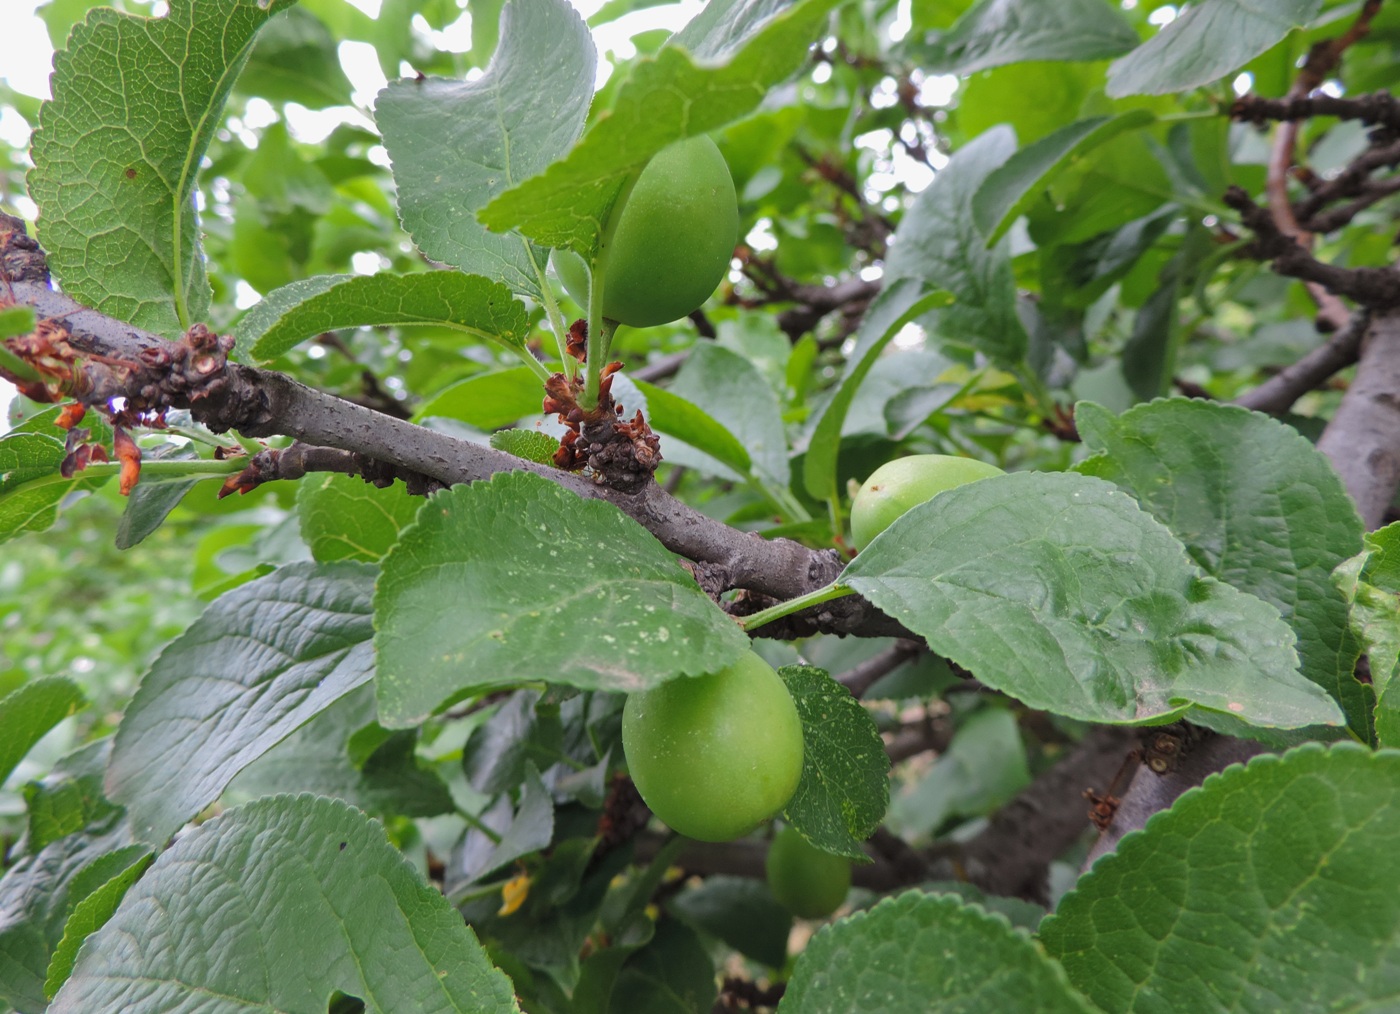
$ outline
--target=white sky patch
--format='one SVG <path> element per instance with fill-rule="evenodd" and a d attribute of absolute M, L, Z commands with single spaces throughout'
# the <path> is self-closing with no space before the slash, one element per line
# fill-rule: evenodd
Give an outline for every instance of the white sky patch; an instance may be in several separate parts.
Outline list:
<path fill-rule="evenodd" d="M 389 83 L 381 68 L 376 51 L 369 42 L 343 41 L 338 46 L 339 63 L 352 85 L 352 99 L 358 107 L 370 109 L 378 92 Z"/>

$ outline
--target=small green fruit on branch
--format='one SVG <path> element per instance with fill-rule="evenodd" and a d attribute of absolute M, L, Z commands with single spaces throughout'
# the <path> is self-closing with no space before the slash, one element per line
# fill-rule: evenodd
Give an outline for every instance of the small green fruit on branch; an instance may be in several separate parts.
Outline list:
<path fill-rule="evenodd" d="M 623 747 L 632 779 L 650 809 L 673 830 L 704 842 L 730 841 L 750 832 L 781 810 L 795 793 L 802 771 L 804 751 L 801 722 L 788 690 L 776 672 L 754 652 L 748 652 L 731 666 L 709 675 L 677 678 L 628 698 L 623 711 Z"/>
<path fill-rule="evenodd" d="M 796 917 L 807 919 L 820 919 L 830 915 L 844 902 L 851 885 L 851 864 L 848 859 L 821 850 L 808 843 L 794 828 L 785 826 L 775 835 L 766 858 L 765 867 L 768 884 L 775 898 Z"/>
<path fill-rule="evenodd" d="M 737 196 L 727 164 L 711 138 L 700 136 L 675 143 L 655 155 L 645 166 L 630 193 L 619 201 L 604 232 L 595 266 L 605 280 L 601 317 L 638 328 L 665 324 L 688 315 L 705 301 L 725 276 L 738 238 Z M 583 258 L 569 250 L 555 250 L 552 256 L 553 267 L 569 293 L 581 306 L 588 306 L 589 270 Z"/>
<path fill-rule="evenodd" d="M 975 459 L 936 454 L 926 454 L 899 458 L 877 468 L 861 486 L 853 501 L 850 518 L 853 542 L 862 549 L 899 517 L 915 506 L 949 489 L 987 477 L 1004 474 L 1000 468 Z"/>

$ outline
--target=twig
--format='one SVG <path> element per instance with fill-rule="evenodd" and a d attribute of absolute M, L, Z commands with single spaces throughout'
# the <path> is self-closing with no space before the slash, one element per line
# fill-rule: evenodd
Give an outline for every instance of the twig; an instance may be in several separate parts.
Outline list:
<path fill-rule="evenodd" d="M 921 643 L 909 640 L 899 640 L 892 646 L 837 676 L 836 680 L 846 687 L 855 698 L 859 699 L 879 680 L 919 654 L 923 649 Z"/>
<path fill-rule="evenodd" d="M 1336 332 L 1321 346 L 1313 350 L 1263 383 L 1235 399 L 1234 404 L 1272 415 L 1279 415 L 1289 410 L 1299 397 L 1323 384 L 1339 371 L 1355 363 L 1359 357 L 1362 341 L 1370 322 L 1370 313 L 1364 310 L 1352 315 L 1346 327 Z"/>

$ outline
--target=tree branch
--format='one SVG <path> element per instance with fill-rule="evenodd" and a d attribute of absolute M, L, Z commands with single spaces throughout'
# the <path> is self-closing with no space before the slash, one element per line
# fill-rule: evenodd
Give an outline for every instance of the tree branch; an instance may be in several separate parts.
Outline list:
<path fill-rule="evenodd" d="M 1366 310 L 1353 314 L 1347 326 L 1330 336 L 1326 343 L 1310 352 L 1262 384 L 1235 399 L 1233 404 L 1273 415 L 1279 415 L 1289 410 L 1302 395 L 1320 386 L 1341 370 L 1353 365 L 1359 357 L 1362 341 L 1370 322 L 1370 315 Z"/>
<path fill-rule="evenodd" d="M 306 386 L 282 374 L 218 361 L 194 391 L 180 384 L 152 385 L 157 364 L 170 362 L 184 346 L 92 310 L 49 288 L 42 254 L 15 218 L 0 219 L 4 262 L 16 303 L 33 307 L 41 320 L 60 330 L 71 349 L 111 365 L 101 366 L 103 386 L 87 391 L 88 403 L 105 409 L 112 398 L 159 400 L 155 408 L 188 408 L 195 419 L 217 433 L 233 429 L 252 437 L 284 435 L 316 448 L 337 448 L 451 485 L 487 478 L 498 472 L 521 470 L 535 472 L 583 497 L 608 501 L 648 529 L 673 553 L 705 564 L 710 588 L 752 590 L 784 601 L 828 584 L 844 566 L 835 550 L 812 550 L 788 539 L 770 539 L 733 529 L 676 500 L 651 481 L 637 494 L 620 493 L 580 475 L 538 464 L 418 426 Z M 904 630 L 864 600 L 853 595 L 825 607 L 815 621 L 825 632 L 879 637 Z"/>
<path fill-rule="evenodd" d="M 1392 309 L 1374 316 L 1361 355 L 1356 376 L 1317 445 L 1319 450 L 1328 456 L 1356 504 L 1368 529 L 1380 526 L 1400 484 L 1400 310 Z"/>

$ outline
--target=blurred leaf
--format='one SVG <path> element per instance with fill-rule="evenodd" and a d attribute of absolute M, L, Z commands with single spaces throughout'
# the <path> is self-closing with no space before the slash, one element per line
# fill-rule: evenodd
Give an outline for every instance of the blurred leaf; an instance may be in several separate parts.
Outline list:
<path fill-rule="evenodd" d="M 46 974 L 45 995 L 52 998 L 70 974 L 79 948 L 89 935 L 97 930 L 111 918 L 127 891 L 149 866 L 155 854 L 147 851 L 136 857 L 128 866 L 78 902 L 72 909 L 64 925 L 63 935 L 52 955 Z"/>
<path fill-rule="evenodd" d="M 848 691 L 821 669 L 806 665 L 782 666 L 778 671 L 793 697 L 803 728 L 804 752 L 802 776 L 795 793 L 783 810 L 783 818 L 819 849 L 862 862 L 868 859 L 859 845 L 874 832 L 885 815 L 889 800 L 889 760 L 872 717 Z"/>
<path fill-rule="evenodd" d="M 935 315 L 938 335 L 953 344 L 971 347 L 1003 365 L 1017 365 L 1026 353 L 1026 335 L 1014 308 L 1016 296 L 1007 240 L 990 245 L 974 219 L 974 198 L 990 175 L 1009 160 L 1016 151 L 1015 135 L 1007 128 L 994 128 L 959 149 L 930 185 L 917 198 L 900 223 L 886 265 L 886 279 L 917 278 L 952 293 L 954 303 Z"/>
<path fill-rule="evenodd" d="M 29 334 L 34 330 L 36 321 L 35 312 L 32 307 L 24 306 L 10 306 L 0 310 L 0 339 Z"/>
<path fill-rule="evenodd" d="M 1207 85 L 1236 69 L 1274 45 L 1291 30 L 1312 20 L 1322 7 L 1322 0 L 1282 0 L 1262 5 L 1243 0 L 1206 0 L 1185 10 L 1134 51 L 1116 60 L 1109 70 L 1107 93 L 1111 98 L 1139 94 L 1162 94 Z"/>
<path fill-rule="evenodd" d="M 711 446 L 696 448 L 711 454 L 726 465 L 737 462 L 734 443 L 751 464 L 752 475 L 779 488 L 786 488 L 790 481 L 787 442 L 777 397 L 754 365 L 735 353 L 713 344 L 703 343 L 695 345 L 670 387 L 671 393 L 689 402 L 712 420 L 725 420 L 717 424 L 733 435 L 731 441 L 715 440 L 713 431 L 701 424 L 689 432 L 705 440 Z M 664 397 L 662 419 L 673 420 L 677 402 Z M 695 446 L 685 433 L 668 433 Z M 682 423 L 696 423 L 695 413 L 688 413 Z M 736 470 L 746 477 L 750 469 Z"/>
<path fill-rule="evenodd" d="M 60 677 L 46 677 L 26 684 L 0 699 L 0 783 L 4 782 L 32 747 L 57 724 L 86 705 L 83 693 L 73 681 Z"/>
<path fill-rule="evenodd" d="M 1137 34 L 1119 11 L 1102 0 L 1061 0 L 1052 4 L 1036 0 L 981 0 L 929 46 L 916 47 L 929 72 L 964 75 L 1005 64 L 1026 61 L 1071 61 L 1096 60 L 1124 53 L 1139 44 Z"/>
<path fill-rule="evenodd" d="M 746 956 L 774 968 L 782 968 L 786 960 L 788 939 L 793 921 L 792 915 L 776 901 L 765 883 L 751 878 L 713 875 L 704 879 L 699 885 L 676 896 L 666 904 L 669 911 L 700 929 L 720 939 Z"/>
<path fill-rule="evenodd" d="M 1290 728 L 1343 722 L 1339 708 L 1322 689 L 1298 673 L 1292 633 L 1273 606 L 1200 573 L 1171 533 L 1122 493 L 1098 479 L 1055 473 L 1012 473 L 949 490 L 910 510 L 871 542 L 838 579 L 927 639 L 930 649 L 976 674 L 980 680 L 1034 707 L 1090 722 L 1161 722 L 1202 708 L 1266 727 Z"/>
<path fill-rule="evenodd" d="M 477 791 L 487 795 L 496 795 L 520 785 L 524 779 L 526 763 L 532 761 L 540 768 L 548 768 L 561 754 L 563 734 L 557 704 L 542 704 L 540 691 L 520 690 L 510 695 L 488 722 L 477 728 L 463 749 L 463 767 L 468 780 Z"/>
<path fill-rule="evenodd" d="M 448 386 L 420 406 L 415 413 L 415 421 L 436 417 L 455 419 L 485 431 L 512 424 L 525 417 L 540 414 L 544 395 L 541 381 L 538 375 L 528 367 L 520 366 L 475 375 Z"/>
<path fill-rule="evenodd" d="M 216 5 L 174 0 L 166 17 L 152 18 L 121 14 L 107 7 L 94 10 L 70 34 L 67 49 L 55 54 L 51 101 L 43 105 L 31 149 L 34 167 L 27 176 L 31 198 L 44 210 L 37 232 L 51 269 L 69 296 L 103 313 L 172 338 L 192 323 L 207 319 L 210 297 L 193 198 L 199 163 L 219 122 L 228 93 L 247 59 L 256 31 L 292 0 L 234 0 Z"/>
<path fill-rule="evenodd" d="M 1273 604 L 1295 631 L 1302 673 L 1342 703 L 1354 731 L 1366 737 L 1371 696 L 1353 675 L 1360 646 L 1349 633 L 1346 604 L 1330 579 L 1333 569 L 1360 550 L 1363 526 L 1353 503 L 1327 459 L 1291 427 L 1255 412 L 1196 400 L 1174 399 L 1137 407 L 1115 419 L 1102 407 L 1081 402 L 1074 417 L 1087 450 L 1099 452 L 1076 470 L 1116 483 L 1183 541 L 1192 560 L 1208 574 Z"/>
<path fill-rule="evenodd" d="M 890 818 L 901 836 L 934 834 L 947 819 L 990 814 L 1008 802 L 1031 781 L 1024 746 L 1014 714 L 1004 708 L 988 708 L 973 715 L 957 730 L 947 750 L 940 754 L 927 775 L 892 799 Z"/>
<path fill-rule="evenodd" d="M 820 1014 L 864 1010 L 903 1014 L 951 1014 L 955 1012 L 1033 1009 L 1041 1014 L 1087 1014 L 1092 1008 L 1069 986 L 1063 970 L 1023 931 L 1013 929 L 1005 919 L 948 896 L 909 891 L 820 929 L 800 957 L 778 1011 Z"/>
<path fill-rule="evenodd" d="M 398 540 L 400 532 L 412 522 L 425 499 L 409 495 L 401 482 L 380 490 L 356 476 L 328 474 L 322 476 L 308 476 L 301 481 L 297 494 L 297 510 L 302 538 L 317 561 L 356 560 L 369 563 L 377 563 Z"/>
<path fill-rule="evenodd" d="M 1122 351 L 1121 365 L 1124 377 L 1140 400 L 1162 397 L 1170 392 L 1175 376 L 1178 348 L 1182 340 L 1179 316 L 1182 296 L 1190 291 L 1199 264 L 1211 251 L 1214 241 L 1210 232 L 1202 226 L 1189 227 L 1178 251 L 1159 274 L 1157 287 L 1135 316 L 1132 335 Z"/>
<path fill-rule="evenodd" d="M 566 0 L 536 0 L 506 5 L 501 21 L 501 41 L 485 74 L 474 81 L 402 80 L 390 84 L 376 99 L 376 118 L 393 165 L 401 219 L 417 245 L 431 259 L 498 280 L 513 290 L 540 300 L 545 255 L 516 235 L 492 235 L 477 221 L 476 213 L 498 195 L 542 171 L 567 152 L 583 128 L 595 77 L 596 53 L 586 25 Z"/>
<path fill-rule="evenodd" d="M 1394 523 L 1364 536 L 1363 551 L 1337 567 L 1332 578 L 1350 606 L 1349 624 L 1367 655 L 1375 698 L 1374 724 L 1377 741 L 1384 746 L 1400 746 L 1400 681 L 1396 678 L 1400 668 L 1400 523 Z"/>
<path fill-rule="evenodd" d="M 391 727 L 415 724 L 442 703 L 468 692 L 548 678 L 553 684 L 636 692 L 678 675 L 713 672 L 737 658 L 748 640 L 653 536 L 608 503 L 581 499 L 546 479 L 527 473 L 508 473 L 436 494 L 385 560 L 375 597 L 377 684 L 381 722 Z M 591 617 L 587 625 L 577 622 L 582 609 Z"/>
<path fill-rule="evenodd" d="M 987 236 L 987 245 L 991 246 L 1002 237 L 1015 221 L 1039 195 L 1039 188 L 1061 168 L 1121 133 L 1147 126 L 1155 121 L 1155 115 L 1149 110 L 1138 109 L 1113 117 L 1095 117 L 1070 124 L 1018 151 L 1000 167 L 987 176 L 973 199 L 973 215 L 977 228 Z"/>
<path fill-rule="evenodd" d="M 661 149 L 678 140 L 714 130 L 755 110 L 769 88 L 796 70 L 807 57 L 807 48 L 836 0 L 713 0 L 655 56 L 635 61 L 605 114 L 596 115 L 590 129 L 563 160 L 495 197 L 481 212 L 480 219 L 492 231 L 518 230 L 546 247 L 569 247 L 586 256 L 590 255 L 624 180 Z M 538 54 L 532 52 L 530 89 L 534 89 Z"/>
<path fill-rule="evenodd" d="M 369 606 L 376 570 L 362 563 L 291 564 L 222 596 L 159 656 L 128 707 L 118 732 L 106 783 L 111 798 L 128 806 L 138 837 L 158 844 L 221 793 L 232 777 L 326 707 L 370 678 L 373 664 Z"/>
<path fill-rule="evenodd" d="M 1310 745 L 1279 755 L 1263 755 L 1214 775 L 1151 819 L 1143 832 L 1125 837 L 1115 853 L 1102 857 L 1041 927 L 1040 938 L 1074 983 L 1105 1011 L 1191 1010 L 1315 1012 L 1391 1007 L 1400 970 L 1400 894 L 1394 864 L 1376 861 L 1400 843 L 1400 752 L 1372 753 L 1353 744 Z"/>
<path fill-rule="evenodd" d="M 911 278 L 901 278 L 891 282 L 872 302 L 857 334 L 855 347 L 847 358 L 846 370 L 831 399 L 821 411 L 809 441 L 803 465 L 803 483 L 808 494 L 822 501 L 830 500 L 837 496 L 837 462 L 847 413 L 862 383 L 873 367 L 882 351 L 907 323 L 932 308 L 946 306 L 952 301 L 949 293 L 941 289 L 929 291 L 923 284 Z"/>
<path fill-rule="evenodd" d="M 293 283 L 271 292 L 245 315 L 238 325 L 238 345 L 241 353 L 263 363 L 279 357 L 309 337 L 328 331 L 351 327 L 433 325 L 453 328 L 466 336 L 498 342 L 515 351 L 523 352 L 530 325 L 524 308 L 504 286 L 481 277 L 443 270 L 402 275 L 383 274 L 322 276 Z"/>
<path fill-rule="evenodd" d="M 471 930 L 437 890 L 425 884 L 376 823 L 343 803 L 304 795 L 273 797 L 240 807 L 193 830 L 160 856 L 143 878 L 129 890 L 114 918 L 88 939 L 69 978 L 49 1009 L 56 1014 L 118 1009 L 136 1014 L 174 1009 L 194 994 L 230 998 L 220 1003 L 288 1010 L 323 1010 L 332 989 L 371 999 L 379 1008 L 420 1012 L 518 1012 L 508 979 L 490 965 Z M 146 930 L 156 917 L 168 931 L 152 937 Z M 133 979 L 144 984 L 139 998 L 130 992 Z M 146 942 L 140 949 L 127 945 L 134 936 Z M 211 904 L 222 914 L 211 919 Z"/>
<path fill-rule="evenodd" d="M 239 92 L 265 97 L 275 103 L 294 102 L 314 110 L 340 105 L 350 105 L 352 85 L 340 65 L 336 39 L 317 17 L 299 8 L 291 8 L 271 19 L 258 37 L 247 65 L 237 84 Z"/>

